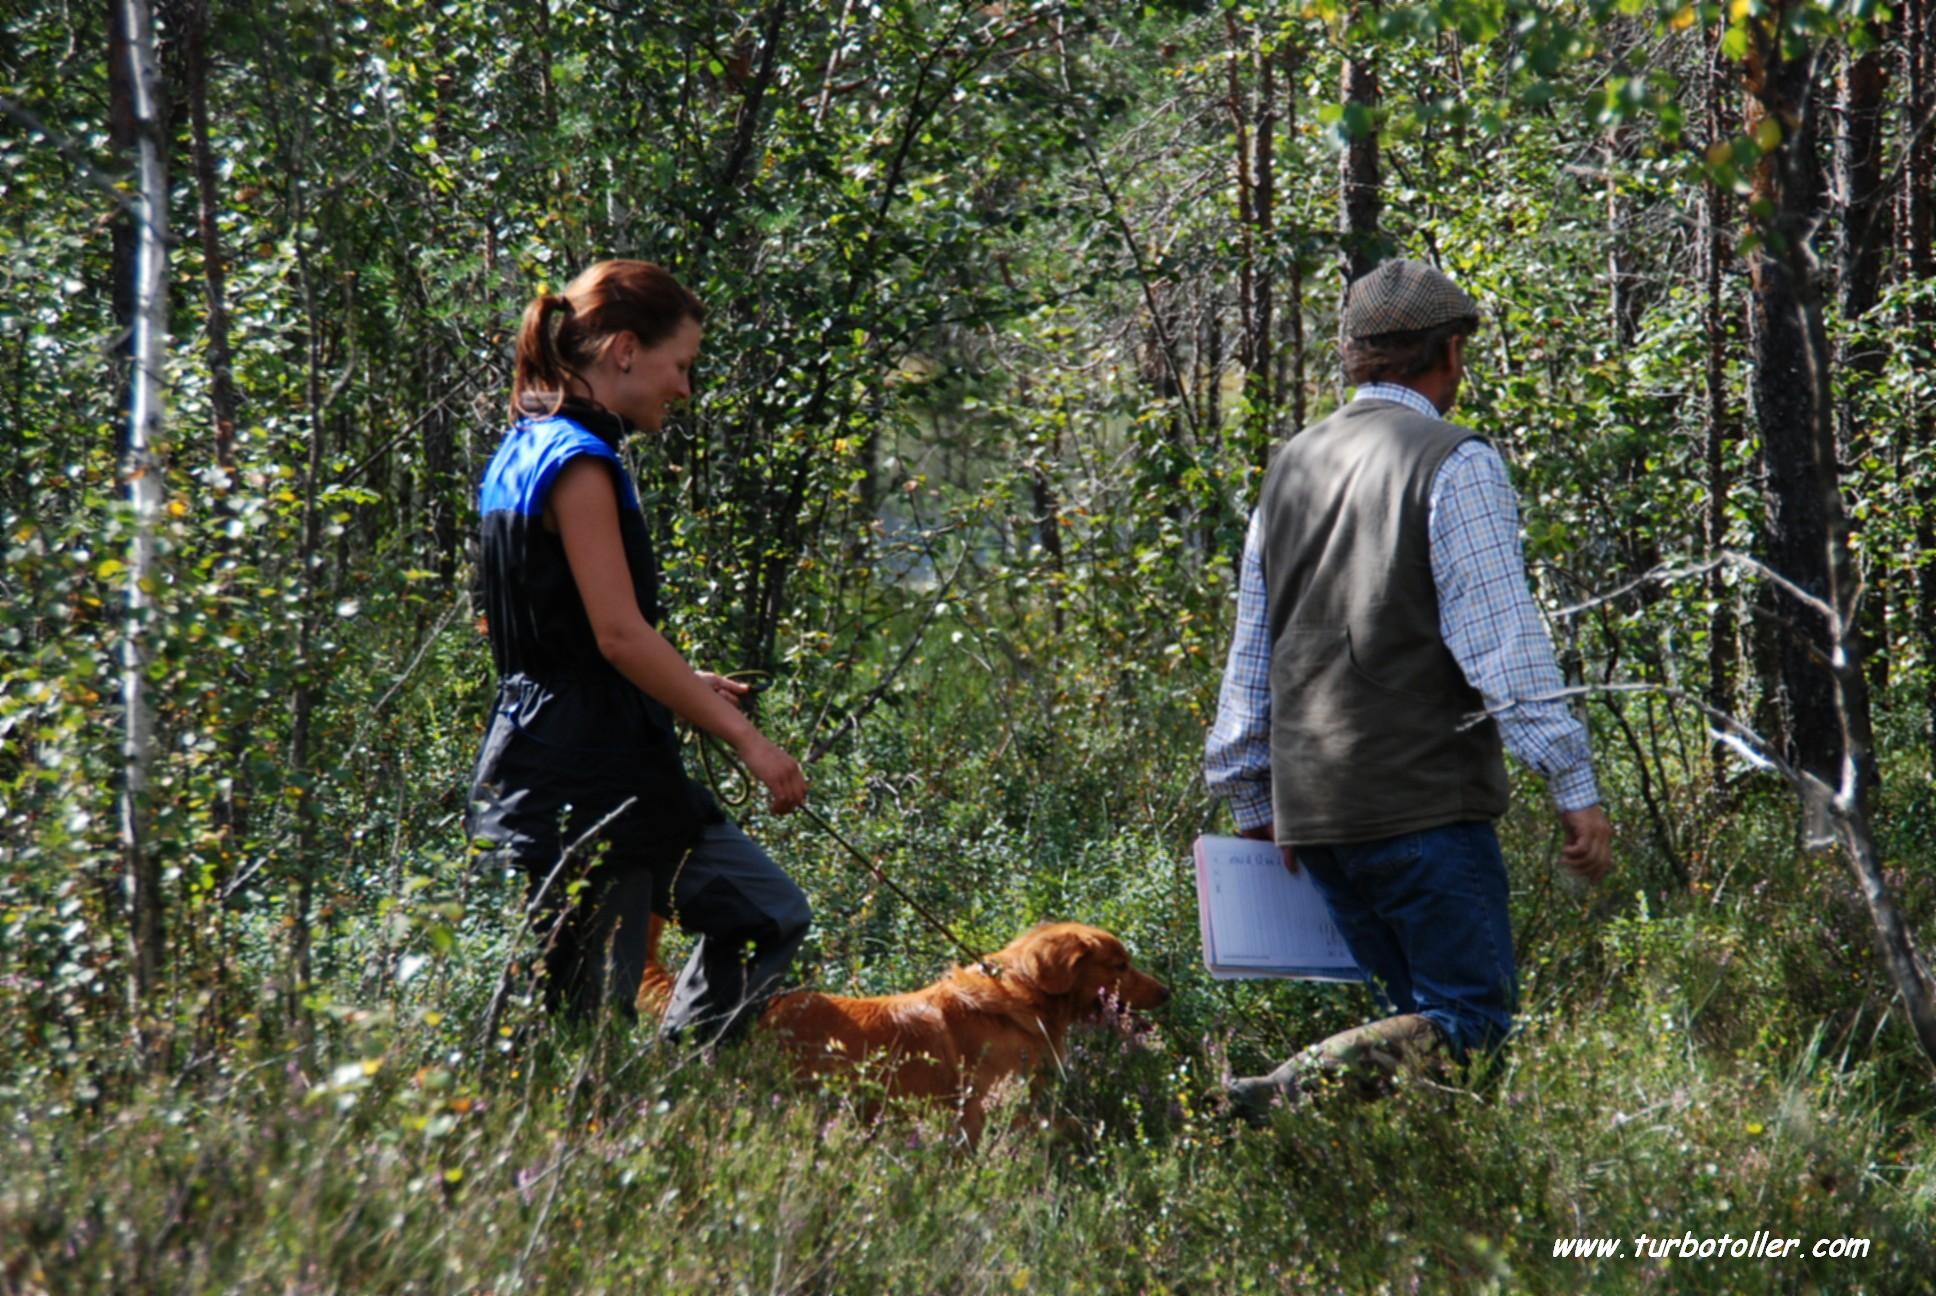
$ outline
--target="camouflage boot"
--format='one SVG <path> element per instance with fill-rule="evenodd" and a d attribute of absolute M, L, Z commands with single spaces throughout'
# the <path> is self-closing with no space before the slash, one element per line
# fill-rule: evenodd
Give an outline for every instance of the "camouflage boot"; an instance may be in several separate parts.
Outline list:
<path fill-rule="evenodd" d="M 1362 1100 L 1380 1097 L 1389 1092 L 1393 1078 L 1401 1068 L 1436 1069 L 1447 1056 L 1446 1042 L 1438 1027 L 1422 1015 L 1406 1013 L 1339 1033 L 1302 1050 L 1266 1076 L 1236 1078 L 1224 1085 L 1231 1112 L 1253 1125 L 1265 1125 L 1270 1109 L 1279 1099 L 1292 1106 L 1325 1087 L 1341 1087 Z"/>

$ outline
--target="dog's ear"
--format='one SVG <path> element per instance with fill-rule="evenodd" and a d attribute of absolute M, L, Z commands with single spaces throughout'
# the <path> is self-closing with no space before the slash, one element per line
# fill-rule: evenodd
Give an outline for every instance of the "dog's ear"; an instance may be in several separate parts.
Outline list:
<path fill-rule="evenodd" d="M 1045 932 L 1022 943 L 1017 969 L 1025 979 L 1050 996 L 1070 993 L 1074 989 L 1081 961 L 1089 952 L 1086 942 L 1068 932 Z"/>

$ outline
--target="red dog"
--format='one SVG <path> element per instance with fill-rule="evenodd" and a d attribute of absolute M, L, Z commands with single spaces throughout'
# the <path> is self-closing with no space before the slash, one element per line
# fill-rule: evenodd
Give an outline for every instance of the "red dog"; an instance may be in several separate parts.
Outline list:
<path fill-rule="evenodd" d="M 1167 1002 L 1169 991 L 1161 982 L 1134 968 L 1123 942 L 1106 930 L 1075 923 L 1049 923 L 1034 927 L 988 959 L 1000 973 L 993 977 L 978 966 L 957 966 L 934 984 L 909 993 L 871 998 L 854 998 L 807 991 L 780 995 L 764 1010 L 760 1024 L 781 1039 L 800 1077 L 865 1072 L 884 1081 L 886 1094 L 942 1102 L 955 1109 L 970 1143 L 979 1139 L 990 1094 L 1011 1077 L 1034 1076 L 1046 1061 L 1060 1067 L 1067 1030 L 1079 1019 L 1098 1014 L 1105 993 L 1132 1009 L 1150 1009 Z M 662 1013 L 673 980 L 656 956 L 661 921 L 654 916 L 649 956 L 637 1003 L 643 1014 Z"/>

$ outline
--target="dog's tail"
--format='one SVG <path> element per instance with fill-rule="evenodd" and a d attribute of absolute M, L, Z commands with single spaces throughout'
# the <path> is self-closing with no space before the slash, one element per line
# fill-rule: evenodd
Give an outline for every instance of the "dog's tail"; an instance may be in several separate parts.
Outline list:
<path fill-rule="evenodd" d="M 669 1003 L 674 983 L 674 977 L 660 961 L 659 951 L 664 919 L 655 913 L 650 916 L 646 958 L 635 1002 L 636 1009 L 642 1018 L 656 1020 L 662 1017 Z"/>

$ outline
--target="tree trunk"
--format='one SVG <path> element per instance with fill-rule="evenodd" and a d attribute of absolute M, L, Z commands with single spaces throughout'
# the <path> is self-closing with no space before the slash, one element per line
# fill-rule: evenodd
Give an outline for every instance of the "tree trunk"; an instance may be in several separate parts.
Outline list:
<path fill-rule="evenodd" d="M 1247 339 L 1246 384 L 1252 431 L 1253 462 L 1266 467 L 1276 438 L 1278 393 L 1273 389 L 1274 295 L 1275 196 L 1274 139 L 1276 128 L 1275 66 L 1264 53 L 1261 31 L 1255 35 L 1257 82 L 1253 140 L 1253 190 L 1252 217 L 1256 230 L 1255 245 L 1261 261 L 1256 278 L 1254 333 Z"/>
<path fill-rule="evenodd" d="M 764 13 L 758 69 L 746 84 L 735 124 L 733 139 L 716 186 L 722 206 L 714 209 L 707 223 L 709 229 L 716 230 L 724 214 L 723 204 L 736 196 L 741 174 L 751 157 L 763 113 L 764 101 L 777 73 L 777 61 L 787 14 L 787 0 L 775 0 Z"/>
<path fill-rule="evenodd" d="M 1846 321 L 1860 319 L 1875 305 L 1879 292 L 1884 248 L 1889 244 L 1887 194 L 1884 184 L 1884 114 L 1888 72 L 1880 49 L 1873 49 L 1847 62 L 1841 80 L 1841 118 L 1837 136 L 1838 194 L 1842 201 L 1838 255 L 1840 302 Z M 1863 353 L 1845 357 L 1844 362 L 1866 373 L 1880 373 L 1879 357 Z"/>
<path fill-rule="evenodd" d="M 1841 100 L 1836 143 L 1837 193 L 1839 200 L 1838 291 L 1844 330 L 1836 361 L 1845 378 L 1837 405 L 1838 438 L 1842 462 L 1857 463 L 1868 453 L 1871 436 L 1858 411 L 1856 393 L 1872 390 L 1882 377 L 1885 355 L 1880 347 L 1850 344 L 1850 328 L 1873 308 L 1879 294 L 1883 252 L 1888 243 L 1887 196 L 1883 181 L 1884 98 L 1888 76 L 1880 48 L 1846 59 L 1840 85 Z M 1887 620 L 1889 564 L 1875 564 L 1860 618 L 1863 655 L 1876 688 L 1886 687 L 1889 652 Z"/>
<path fill-rule="evenodd" d="M 1376 113 L 1379 101 L 1377 68 L 1371 58 L 1350 57 L 1344 63 L 1342 92 L 1348 141 L 1342 157 L 1341 189 L 1343 274 L 1346 286 L 1378 264 L 1387 254 L 1380 235 L 1381 181 Z M 1353 28 L 1370 21 L 1377 13 L 1379 0 L 1367 0 L 1353 10 Z"/>
<path fill-rule="evenodd" d="M 1831 595 L 1853 599 L 1853 586 L 1835 579 L 1831 554 L 1847 543 L 1847 526 L 1837 480 L 1828 346 L 1819 283 L 1808 239 L 1816 221 L 1820 188 L 1810 94 L 1815 52 L 1783 34 L 1792 0 L 1755 29 L 1757 39 L 1743 72 L 1750 93 L 1745 124 L 1749 135 L 1778 133 L 1779 143 L 1764 153 L 1754 177 L 1759 242 L 1751 258 L 1755 405 L 1766 475 L 1769 544 L 1772 566 L 1808 593 L 1826 599 L 1845 617 L 1854 609 Z M 1847 717 L 1838 714 L 1834 633 L 1819 614 L 1784 591 L 1776 591 L 1777 618 L 1782 622 L 1781 669 L 1793 763 L 1833 787 L 1842 787 L 1845 760 L 1854 762 L 1850 793 L 1865 807 L 1875 782 L 1866 687 L 1859 679 L 1852 684 Z M 1830 826 L 1816 821 L 1807 826 L 1810 840 L 1825 845 Z"/>
<path fill-rule="evenodd" d="M 191 153 L 198 195 L 198 233 L 203 265 L 214 462 L 226 473 L 234 468 L 234 436 L 240 411 L 233 375 L 230 321 L 226 295 L 226 268 L 217 222 L 220 201 L 213 151 L 210 144 L 207 81 L 208 0 L 189 0 L 181 6 L 184 86 L 191 131 Z"/>
<path fill-rule="evenodd" d="M 1635 271 L 1636 258 L 1631 248 L 1633 218 L 1632 203 L 1622 196 L 1619 180 L 1623 161 L 1632 148 L 1631 131 L 1616 125 L 1608 128 L 1602 142 L 1604 201 L 1607 240 L 1608 322 L 1616 356 L 1625 357 L 1636 345 L 1642 313 L 1641 278 Z M 1651 570 L 1662 562 L 1658 532 L 1646 527 L 1625 528 L 1620 546 L 1629 570 Z M 1647 466 L 1643 455 L 1628 456 L 1621 470 L 1621 494 L 1628 499 L 1645 499 L 1647 492 Z"/>
<path fill-rule="evenodd" d="M 1244 382 L 1247 391 L 1252 381 L 1253 347 L 1258 321 L 1257 301 L 1259 276 L 1255 208 L 1257 187 L 1253 172 L 1252 130 L 1242 85 L 1243 47 L 1245 40 L 1234 10 L 1226 10 L 1227 111 L 1232 119 L 1239 255 L 1238 298 L 1240 333 L 1237 359 L 1244 372 Z M 1252 443 L 1253 458 L 1258 448 Z"/>
<path fill-rule="evenodd" d="M 1234 13 L 1227 13 L 1228 49 L 1228 109 L 1234 125 L 1241 265 L 1239 283 L 1242 332 L 1237 355 L 1243 370 L 1248 458 L 1261 469 L 1267 465 L 1276 440 L 1277 396 L 1274 390 L 1273 265 L 1272 249 L 1275 242 L 1275 197 L 1274 146 L 1277 114 L 1275 61 L 1265 53 L 1262 31 L 1240 29 Z M 1245 95 L 1242 71 L 1247 62 L 1254 68 L 1255 94 Z"/>
<path fill-rule="evenodd" d="M 1850 533 L 1837 482 L 1830 360 L 1815 263 L 1806 238 L 1815 225 L 1809 91 L 1815 59 L 1792 18 L 1803 0 L 1788 0 L 1757 27 L 1745 79 L 1752 96 L 1746 125 L 1751 134 L 1768 121 L 1780 125 L 1780 143 L 1765 154 L 1755 178 L 1760 240 L 1753 259 L 1757 407 L 1769 472 L 1775 566 L 1821 608 L 1781 591 L 1795 624 L 1788 643 L 1802 649 L 1784 659 L 1784 680 L 1797 721 L 1794 742 L 1810 835 L 1838 841 L 1869 910 L 1880 954 L 1924 1055 L 1936 1064 L 1936 993 L 1888 887 L 1868 824 L 1867 808 L 1877 782 L 1860 637 L 1855 631 L 1857 581 Z M 1820 705 L 1813 692 L 1798 694 L 1826 679 L 1827 720 L 1807 709 Z"/>
<path fill-rule="evenodd" d="M 1279 375 L 1275 385 L 1279 400 L 1289 402 L 1289 433 L 1293 435 L 1304 427 L 1306 419 L 1305 396 L 1305 341 L 1302 316 L 1303 296 L 1302 231 L 1300 227 L 1298 243 L 1289 249 L 1287 272 L 1287 298 L 1282 313 L 1284 339 L 1278 351 Z M 1283 46 L 1284 72 L 1283 118 L 1285 139 L 1296 140 L 1299 49 L 1287 37 Z"/>
<path fill-rule="evenodd" d="M 130 43 L 125 0 L 108 0 L 108 28 L 109 138 L 114 157 L 137 160 L 139 136 L 135 68 L 138 55 Z M 137 267 L 139 230 L 136 218 L 126 210 L 115 218 L 111 227 L 110 280 L 114 318 L 120 332 L 110 350 L 114 363 L 114 383 L 128 395 L 132 394 L 125 367 L 131 359 L 139 273 Z M 129 453 L 128 410 L 124 404 L 116 424 L 116 460 L 125 462 Z"/>
<path fill-rule="evenodd" d="M 134 212 L 135 259 L 133 265 L 132 374 L 123 475 L 132 509 L 132 529 L 127 566 L 127 617 L 122 652 L 124 719 L 121 842 L 129 908 L 130 1007 L 138 1049 L 145 1060 L 153 1061 L 156 1041 L 147 1017 L 164 961 L 160 869 L 145 837 L 148 825 L 147 789 L 153 742 L 153 716 L 145 688 L 148 593 L 154 554 L 153 527 L 161 499 L 160 465 L 154 451 L 163 427 L 163 376 L 167 339 L 167 190 L 152 12 L 146 0 L 121 0 L 113 20 L 120 31 L 138 160 Z"/>
<path fill-rule="evenodd" d="M 1731 484 L 1727 466 L 1727 451 L 1732 434 L 1726 378 L 1729 315 L 1723 296 L 1723 273 L 1729 254 L 1729 208 L 1727 191 L 1711 177 L 1704 187 L 1702 210 L 1703 325 L 1705 334 L 1704 392 L 1707 414 L 1706 453 L 1708 503 L 1705 524 L 1707 548 L 1711 557 L 1728 549 L 1728 502 Z M 1707 579 L 1710 604 L 1707 699 L 1711 707 L 1732 713 L 1736 648 L 1732 598 L 1723 571 L 1717 567 Z M 1718 24 L 1706 48 L 1705 84 L 1707 135 L 1712 147 L 1729 135 L 1723 98 Z M 1717 738 L 1709 749 L 1712 784 L 1718 794 L 1725 786 L 1729 747 Z"/>
<path fill-rule="evenodd" d="M 1621 198 L 1618 181 L 1620 163 L 1627 146 L 1627 131 L 1617 126 L 1608 128 L 1603 147 L 1605 167 L 1604 189 L 1608 240 L 1609 321 L 1616 346 L 1622 352 L 1631 349 L 1637 337 L 1640 309 L 1630 244 L 1630 210 Z M 1636 565 L 1643 568 L 1652 564 L 1643 562 Z"/>
<path fill-rule="evenodd" d="M 292 176 L 292 222 L 305 329 L 305 397 L 308 440 L 298 567 L 305 604 L 299 624 L 290 739 L 289 782 L 295 794 L 296 839 L 289 933 L 290 983 L 285 1004 L 286 1022 L 304 1056 L 310 1054 L 315 1038 L 308 998 L 313 981 L 313 915 L 317 869 L 317 789 L 315 777 L 314 718 L 324 691 L 324 671 L 316 656 L 316 638 L 324 618 L 331 615 L 319 575 L 322 564 L 322 510 L 319 496 L 328 436 L 324 418 L 329 401 L 323 382 L 323 303 L 318 300 L 314 259 L 319 236 L 304 231 L 308 213 L 307 190 L 302 178 Z"/>
<path fill-rule="evenodd" d="M 1936 275 L 1936 146 L 1936 134 L 1925 128 L 1936 108 L 1936 0 L 1910 0 L 1904 13 L 1902 50 L 1905 79 L 1903 139 L 1912 153 L 1904 173 L 1902 240 L 1907 276 L 1923 283 Z M 1911 474 L 1918 504 L 1917 549 L 1922 556 L 1917 573 L 1915 634 L 1923 662 L 1936 661 L 1936 561 L 1929 556 L 1936 553 L 1936 482 L 1927 472 Z M 1925 398 L 1912 396 L 1907 454 L 1923 453 L 1936 444 L 1936 408 Z M 1931 759 L 1936 761 L 1936 673 L 1925 684 L 1925 737 Z M 1925 297 L 1913 307 L 1917 331 L 1925 338 L 1936 337 L 1936 305 Z"/>
<path fill-rule="evenodd" d="M 1222 376 L 1225 354 L 1222 308 L 1224 303 L 1218 285 L 1210 284 L 1207 299 L 1201 310 L 1201 326 L 1199 330 L 1199 352 L 1195 369 L 1203 375 L 1204 386 L 1200 404 L 1206 438 L 1217 441 L 1223 425 Z"/>

